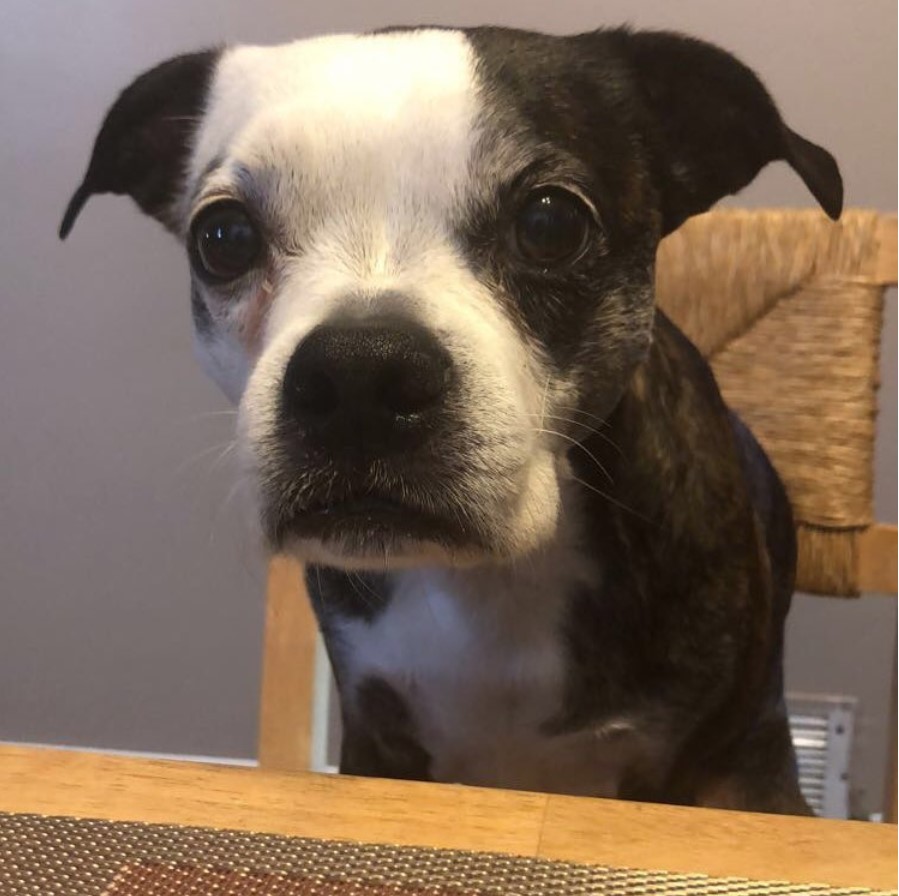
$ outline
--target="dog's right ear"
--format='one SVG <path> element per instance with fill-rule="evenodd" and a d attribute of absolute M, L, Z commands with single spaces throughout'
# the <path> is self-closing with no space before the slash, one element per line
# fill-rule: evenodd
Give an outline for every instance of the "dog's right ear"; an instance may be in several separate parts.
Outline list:
<path fill-rule="evenodd" d="M 648 134 L 661 201 L 663 234 L 676 229 L 688 217 L 706 210 L 721 198 L 745 188 L 768 162 L 784 160 L 795 170 L 830 218 L 839 218 L 843 202 L 843 185 L 838 165 L 829 152 L 796 133 L 785 124 L 775 104 L 756 74 L 731 54 L 711 44 L 674 33 L 620 30 L 611 33 L 628 61 L 649 119 Z"/>
<path fill-rule="evenodd" d="M 96 140 L 85 177 L 68 204 L 59 229 L 59 238 L 65 239 L 86 202 L 93 194 L 110 193 L 130 195 L 145 213 L 154 217 L 173 230 L 177 226 L 170 213 L 184 177 L 193 137 L 202 114 L 213 73 L 221 51 L 216 49 L 175 57 L 144 73 L 122 92 L 107 114 Z"/>

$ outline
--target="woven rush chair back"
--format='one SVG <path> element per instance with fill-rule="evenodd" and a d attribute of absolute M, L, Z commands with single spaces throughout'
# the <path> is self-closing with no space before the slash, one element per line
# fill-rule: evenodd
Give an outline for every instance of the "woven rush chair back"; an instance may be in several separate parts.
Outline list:
<path fill-rule="evenodd" d="M 836 224 L 816 210 L 717 210 L 692 219 L 661 244 L 657 259 L 657 302 L 709 360 L 725 400 L 753 430 L 785 482 L 793 507 L 798 535 L 797 591 L 850 597 L 865 591 L 896 591 L 896 527 L 877 527 L 873 515 L 873 465 L 881 326 L 885 288 L 896 281 L 896 217 L 865 211 L 848 211 Z"/>

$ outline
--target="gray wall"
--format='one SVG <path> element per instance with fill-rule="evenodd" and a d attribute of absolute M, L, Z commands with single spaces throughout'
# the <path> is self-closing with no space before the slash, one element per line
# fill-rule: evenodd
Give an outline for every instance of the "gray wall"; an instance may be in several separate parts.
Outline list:
<path fill-rule="evenodd" d="M 818 0 L 667 2 L 663 0 L 515 4 L 507 0 L 464 0 L 454 3 L 372 0 L 306 5 L 285 0 L 199 2 L 188 0 L 6 0 L 0 37 L 0 195 L 5 214 L 0 219 L 0 465 L 0 739 L 248 757 L 253 751 L 262 621 L 262 564 L 228 458 L 214 463 L 230 437 L 232 417 L 191 359 L 185 261 L 174 242 L 122 199 L 94 199 L 67 245 L 53 235 L 65 200 L 81 175 L 98 121 L 117 90 L 140 70 L 178 51 L 222 41 L 273 42 L 324 31 L 365 29 L 390 23 L 501 23 L 563 31 L 620 23 L 675 27 L 722 43 L 760 70 L 794 128 L 831 148 L 842 162 L 850 205 L 896 209 L 896 8 L 892 0 L 851 3 Z M 834 689 L 863 695 L 860 807 L 872 808 L 878 790 L 896 609 L 887 599 L 850 604 L 802 599 L 790 627 L 790 685 L 806 690 Z M 878 510 L 883 520 L 896 519 L 896 326 L 892 314 L 884 354 L 884 421 L 878 457 Z M 780 168 L 768 170 L 740 200 L 746 204 L 808 205 L 809 198 L 796 178 Z"/>

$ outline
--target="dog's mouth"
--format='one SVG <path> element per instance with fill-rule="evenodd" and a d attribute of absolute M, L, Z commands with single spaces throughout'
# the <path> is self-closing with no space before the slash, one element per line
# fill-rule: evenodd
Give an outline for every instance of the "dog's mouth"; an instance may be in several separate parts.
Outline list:
<path fill-rule="evenodd" d="M 460 512 L 449 509 L 426 509 L 391 495 L 365 493 L 309 502 L 280 514 L 271 529 L 272 542 L 280 549 L 295 541 L 313 539 L 352 554 L 377 554 L 401 544 L 434 543 L 449 548 L 468 548 L 480 546 L 481 539 L 473 527 Z"/>

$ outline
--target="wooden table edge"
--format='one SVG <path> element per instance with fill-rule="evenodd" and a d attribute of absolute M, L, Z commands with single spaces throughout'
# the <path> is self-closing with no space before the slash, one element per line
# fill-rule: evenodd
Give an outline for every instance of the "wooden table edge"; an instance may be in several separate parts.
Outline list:
<path fill-rule="evenodd" d="M 0 745 L 0 811 L 212 827 L 295 836 L 489 852 L 643 869 L 890 890 L 896 889 L 896 826 L 785 817 L 422 783 L 268 771 L 252 768 L 126 757 L 80 751 Z"/>

